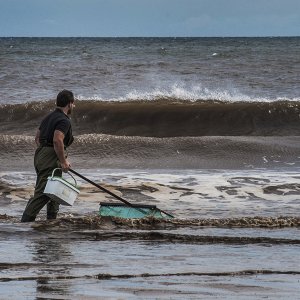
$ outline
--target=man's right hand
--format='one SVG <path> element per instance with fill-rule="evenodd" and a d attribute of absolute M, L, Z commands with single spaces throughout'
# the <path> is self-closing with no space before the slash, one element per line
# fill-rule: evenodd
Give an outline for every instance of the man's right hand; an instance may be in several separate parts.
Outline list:
<path fill-rule="evenodd" d="M 71 164 L 67 161 L 69 160 L 65 160 L 65 161 L 60 163 L 61 167 L 63 172 L 68 172 L 71 167 Z"/>

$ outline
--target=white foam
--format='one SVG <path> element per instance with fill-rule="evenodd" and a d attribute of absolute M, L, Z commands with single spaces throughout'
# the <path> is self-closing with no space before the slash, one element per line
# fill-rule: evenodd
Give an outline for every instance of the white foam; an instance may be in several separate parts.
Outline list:
<path fill-rule="evenodd" d="M 261 169 L 251 170 L 150 170 L 139 171 L 135 170 L 120 170 L 100 169 L 98 170 L 78 170 L 82 174 L 101 185 L 107 186 L 108 190 L 120 195 L 132 203 L 156 204 L 159 208 L 173 213 L 178 217 L 190 218 L 207 217 L 231 217 L 257 215 L 271 216 L 286 215 L 299 215 L 299 198 L 300 190 L 298 186 L 299 180 L 298 176 L 299 170 L 292 171 L 282 170 L 265 170 Z M 24 206 L 24 201 L 29 200 L 29 194 L 33 192 L 35 174 L 27 172 L 8 172 L 0 174 L 0 181 L 12 187 L 11 195 L 5 195 L 6 198 L 12 198 L 16 200 L 20 200 L 15 208 L 10 207 L 11 211 L 15 209 L 22 210 Z M 100 201 L 112 201 L 111 197 L 95 188 L 83 180 L 77 179 L 81 190 L 78 200 L 72 208 L 62 207 L 61 212 L 80 214 L 97 211 Z M 138 193 L 128 196 L 122 192 L 120 188 L 132 189 L 150 198 L 146 201 L 140 198 Z M 0 209 L 0 213 L 6 213 L 7 206 Z M 0 198 L 4 196 L 0 194 Z"/>
<path fill-rule="evenodd" d="M 215 100 L 225 102 L 265 102 L 288 101 L 297 102 L 295 101 L 300 101 L 299 97 L 292 98 L 284 97 L 271 98 L 265 97 L 255 97 L 247 95 L 241 92 L 237 88 L 223 89 L 219 88 L 213 89 L 205 87 L 201 84 L 190 86 L 180 83 L 176 83 L 167 87 L 159 87 L 148 90 L 139 90 L 135 89 L 126 93 L 122 96 L 111 99 L 106 98 L 101 95 L 97 95 L 89 96 L 79 95 L 77 99 L 82 100 L 107 101 L 125 102 L 123 101 L 138 101 L 143 100 L 150 101 L 162 99 L 171 99 L 187 101 L 192 101 L 190 102 L 201 100 L 205 101 L 208 100 Z"/>

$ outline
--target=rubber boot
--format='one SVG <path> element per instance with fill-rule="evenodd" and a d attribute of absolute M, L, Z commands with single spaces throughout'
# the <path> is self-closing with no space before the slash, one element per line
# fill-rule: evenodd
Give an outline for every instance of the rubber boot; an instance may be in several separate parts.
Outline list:
<path fill-rule="evenodd" d="M 59 204 L 56 202 L 52 200 L 50 200 L 47 204 L 47 218 L 48 220 L 52 220 L 57 218 L 57 216 L 59 209 Z"/>
<path fill-rule="evenodd" d="M 24 213 L 23 214 L 21 220 L 21 222 L 34 222 L 36 217 L 37 216 L 31 216 Z"/>

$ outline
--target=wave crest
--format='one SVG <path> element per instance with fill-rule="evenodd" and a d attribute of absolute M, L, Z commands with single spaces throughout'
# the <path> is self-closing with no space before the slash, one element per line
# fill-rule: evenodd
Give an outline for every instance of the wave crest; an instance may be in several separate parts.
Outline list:
<path fill-rule="evenodd" d="M 242 93 L 237 89 L 233 88 L 229 89 L 212 89 L 202 86 L 201 84 L 190 87 L 177 83 L 170 87 L 160 88 L 156 88 L 149 90 L 139 90 L 135 89 L 127 93 L 123 96 L 118 97 L 114 99 L 106 99 L 100 95 L 89 96 L 79 95 L 78 100 L 107 101 L 123 102 L 132 101 L 151 101 L 164 100 L 189 101 L 193 102 L 198 101 L 204 101 L 211 100 L 225 102 L 258 102 L 262 103 L 265 102 L 288 101 L 295 102 L 300 101 L 300 98 L 294 97 L 295 98 L 279 97 L 275 99 L 264 97 L 252 97 Z"/>
<path fill-rule="evenodd" d="M 72 117 L 75 134 L 87 134 L 94 133 L 124 136 L 166 137 L 207 136 L 296 136 L 300 135 L 299 117 L 300 113 L 300 101 L 252 102 L 228 102 L 213 100 L 188 101 L 176 98 L 160 98 L 152 101 L 145 99 L 134 101 L 102 101 L 78 100 Z M 53 101 L 35 102 L 23 104 L 0 106 L 0 124 L 3 134 L 34 134 L 42 118 L 53 109 Z"/>

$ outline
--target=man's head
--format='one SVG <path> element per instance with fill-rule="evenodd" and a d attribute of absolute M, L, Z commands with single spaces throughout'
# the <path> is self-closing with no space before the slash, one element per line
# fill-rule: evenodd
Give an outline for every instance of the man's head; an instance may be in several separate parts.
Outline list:
<path fill-rule="evenodd" d="M 60 92 L 59 93 L 57 96 L 56 103 L 57 107 L 64 108 L 68 108 L 67 114 L 71 114 L 72 111 L 74 106 L 74 96 L 72 92 L 68 90 L 64 90 Z"/>

